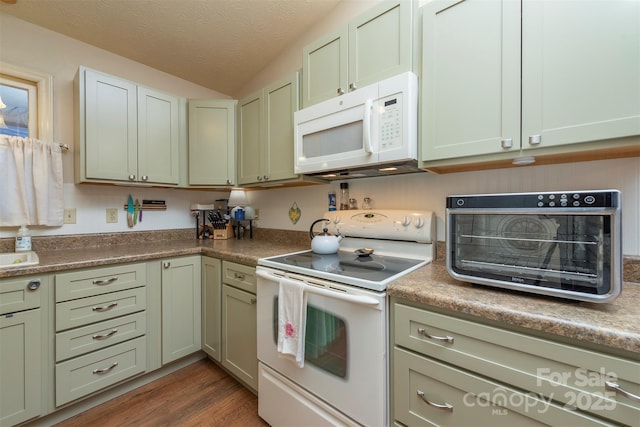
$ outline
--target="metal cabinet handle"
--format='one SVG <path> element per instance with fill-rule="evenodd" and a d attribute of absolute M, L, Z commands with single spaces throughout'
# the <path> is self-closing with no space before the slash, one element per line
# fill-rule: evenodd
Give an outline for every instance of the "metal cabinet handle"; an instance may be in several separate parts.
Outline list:
<path fill-rule="evenodd" d="M 117 306 L 119 304 L 116 302 L 111 302 L 110 304 L 103 306 L 96 306 L 92 307 L 92 311 L 103 312 L 111 309 Z"/>
<path fill-rule="evenodd" d="M 357 88 L 356 84 L 352 83 L 350 83 L 349 86 L 349 90 L 352 91 L 356 90 Z"/>
<path fill-rule="evenodd" d="M 106 368 L 96 369 L 92 370 L 93 374 L 102 374 L 108 372 L 114 368 L 118 365 L 118 362 L 112 362 L 114 363 L 110 366 Z"/>
<path fill-rule="evenodd" d="M 97 334 L 92 336 L 92 339 L 97 340 L 102 340 L 110 337 L 119 331 L 116 329 L 112 329 L 109 333 L 101 335 L 99 335 Z"/>
<path fill-rule="evenodd" d="M 37 290 L 40 286 L 41 284 L 40 280 L 32 280 L 28 283 L 27 288 L 32 291 L 33 291 Z"/>
<path fill-rule="evenodd" d="M 513 147 L 513 139 L 511 138 L 505 138 L 501 140 L 501 147 L 504 149 L 508 149 Z"/>
<path fill-rule="evenodd" d="M 433 407 L 439 409 L 444 410 L 449 412 L 453 412 L 453 405 L 450 404 L 445 402 L 446 403 L 441 404 L 433 402 L 427 399 L 424 392 L 420 390 L 417 390 L 417 394 L 424 402 Z"/>
<path fill-rule="evenodd" d="M 257 176 L 257 180 L 260 181 L 263 179 L 262 176 Z"/>
<path fill-rule="evenodd" d="M 541 135 L 531 135 L 528 140 L 530 145 L 537 145 L 541 144 Z"/>
<path fill-rule="evenodd" d="M 112 277 L 108 279 L 94 280 L 93 279 L 92 284 L 100 286 L 109 284 L 114 282 L 118 280 L 118 278 L 116 277 Z"/>
<path fill-rule="evenodd" d="M 144 175 L 141 177 L 142 181 L 148 181 L 148 176 L 146 175 Z"/>
<path fill-rule="evenodd" d="M 450 336 L 436 336 L 428 334 L 424 328 L 418 328 L 418 333 L 428 338 L 433 340 L 445 342 L 452 343 L 454 342 L 454 338 Z"/>
<path fill-rule="evenodd" d="M 240 280 L 245 280 L 245 275 L 237 272 L 234 272 L 234 278 Z"/>
<path fill-rule="evenodd" d="M 266 175 L 264 175 L 263 178 L 265 181 L 270 179 L 269 178 L 267 175 Z"/>
<path fill-rule="evenodd" d="M 616 393 L 620 393 L 621 395 L 630 399 L 637 402 L 640 402 L 640 396 L 636 395 L 625 390 L 618 384 L 614 382 L 609 381 L 605 381 L 605 389 L 611 391 L 615 391 Z"/>
<path fill-rule="evenodd" d="M 337 90 L 337 94 L 339 95 L 343 95 L 345 93 L 343 89 L 342 88 L 338 88 Z"/>
<path fill-rule="evenodd" d="M 132 174 L 128 176 L 129 181 L 135 181 L 136 177 L 136 176 Z"/>
<path fill-rule="evenodd" d="M 252 305 L 256 304 L 257 300 L 256 298 L 251 298 L 250 300 L 250 304 Z"/>
<path fill-rule="evenodd" d="M 167 269 L 170 268 L 171 264 L 170 262 L 163 262 L 163 268 Z"/>
<path fill-rule="evenodd" d="M 229 179 L 227 179 L 226 183 L 229 185 L 233 184 L 231 183 L 233 182 Z"/>

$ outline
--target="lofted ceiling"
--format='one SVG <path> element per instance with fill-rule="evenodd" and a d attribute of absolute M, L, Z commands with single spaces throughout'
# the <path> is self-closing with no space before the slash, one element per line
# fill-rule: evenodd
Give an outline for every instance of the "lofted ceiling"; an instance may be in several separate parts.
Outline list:
<path fill-rule="evenodd" d="M 219 92 L 234 95 L 257 72 L 261 70 L 318 20 L 328 14 L 340 0 L 1 0 L 0 10 L 21 19 L 95 46 Z"/>

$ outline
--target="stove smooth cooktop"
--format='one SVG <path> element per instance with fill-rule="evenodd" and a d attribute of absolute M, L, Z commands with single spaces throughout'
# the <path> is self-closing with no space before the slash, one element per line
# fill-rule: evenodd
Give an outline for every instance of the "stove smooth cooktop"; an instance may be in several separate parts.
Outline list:
<path fill-rule="evenodd" d="M 360 256 L 351 251 L 340 251 L 336 254 L 327 255 L 317 254 L 310 251 L 299 252 L 260 259 L 258 264 L 291 272 L 335 281 L 368 289 L 381 291 L 385 290 L 388 283 L 393 280 L 427 263 L 425 260 L 378 255 L 374 254 L 365 256 Z"/>

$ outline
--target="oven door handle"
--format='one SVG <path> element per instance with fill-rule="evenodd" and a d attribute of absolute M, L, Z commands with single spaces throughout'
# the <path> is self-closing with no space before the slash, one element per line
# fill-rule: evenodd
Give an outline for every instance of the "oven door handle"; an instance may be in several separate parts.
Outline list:
<path fill-rule="evenodd" d="M 317 287 L 308 285 L 303 282 L 301 282 L 305 292 L 311 293 L 335 299 L 357 304 L 375 307 L 379 306 L 379 301 L 373 297 L 357 295 L 344 294 L 337 291 L 332 291 Z M 278 282 L 280 277 L 263 271 L 257 270 L 256 275 L 264 279 Z M 295 280 L 294 278 L 289 280 Z"/>

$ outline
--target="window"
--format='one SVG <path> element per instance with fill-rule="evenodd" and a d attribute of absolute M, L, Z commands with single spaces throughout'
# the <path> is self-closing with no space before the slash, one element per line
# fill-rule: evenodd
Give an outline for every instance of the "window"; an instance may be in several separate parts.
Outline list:
<path fill-rule="evenodd" d="M 51 115 L 52 109 L 52 80 L 51 76 L 0 62 L 0 134 L 28 137 L 51 141 L 53 136 Z"/>

